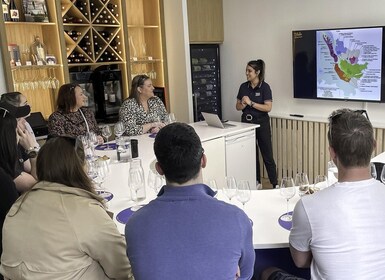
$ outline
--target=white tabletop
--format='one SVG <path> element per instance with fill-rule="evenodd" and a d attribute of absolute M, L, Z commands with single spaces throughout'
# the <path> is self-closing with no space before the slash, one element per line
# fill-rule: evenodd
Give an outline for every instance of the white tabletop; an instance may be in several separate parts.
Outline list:
<path fill-rule="evenodd" d="M 288 247 L 288 239 L 289 231 L 280 226 L 278 222 L 279 217 L 286 212 L 286 200 L 280 194 L 278 189 L 272 190 L 253 190 L 251 200 L 245 205 L 245 212 L 253 222 L 253 240 L 254 248 L 275 248 Z M 108 210 L 114 213 L 114 219 L 120 232 L 124 235 L 124 225 L 116 220 L 116 215 L 121 211 L 134 205 L 134 202 L 130 200 L 130 193 L 128 185 L 128 177 L 129 163 L 123 163 L 117 162 L 116 150 L 96 151 L 99 156 L 106 155 L 111 158 L 110 167 L 110 172 L 103 183 L 102 188 L 111 192 L 114 196 L 112 200 L 108 203 Z M 221 137 L 235 134 L 254 129 L 259 126 L 253 124 L 235 123 L 237 126 L 233 128 L 223 129 L 210 127 L 204 122 L 191 124 L 197 132 L 200 137 L 202 142 Z M 148 173 L 155 160 L 153 149 L 154 138 L 152 138 L 147 134 L 137 136 L 130 138 L 139 140 L 139 157 L 142 161 L 142 166 L 144 170 L 146 182 Z M 234 197 L 231 202 L 220 189 L 216 198 L 236 205 L 242 209 L 242 205 Z M 156 192 L 148 187 L 146 190 L 147 198 L 140 204 L 145 204 L 156 198 Z M 293 210 L 295 204 L 299 197 L 297 195 L 289 201 L 289 211 Z"/>
<path fill-rule="evenodd" d="M 371 162 L 376 162 L 385 163 L 385 152 L 384 152 L 380 154 L 371 159 Z"/>

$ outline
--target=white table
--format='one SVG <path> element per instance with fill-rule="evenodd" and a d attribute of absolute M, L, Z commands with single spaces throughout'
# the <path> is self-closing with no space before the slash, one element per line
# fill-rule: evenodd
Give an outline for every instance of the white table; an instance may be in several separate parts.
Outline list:
<path fill-rule="evenodd" d="M 289 231 L 280 226 L 277 219 L 286 212 L 286 200 L 281 196 L 278 189 L 271 190 L 253 190 L 251 200 L 245 204 L 245 212 L 253 222 L 253 244 L 255 249 L 280 248 L 288 247 L 288 241 Z M 112 151 L 98 151 L 98 155 L 106 155 L 111 158 L 110 169 L 110 173 L 102 185 L 103 188 L 113 193 L 114 197 L 108 204 L 109 210 L 115 214 L 114 219 L 120 232 L 124 235 L 124 225 L 116 220 L 116 215 L 121 211 L 135 204 L 130 199 L 130 192 L 128 188 L 128 175 L 129 163 L 118 163 L 116 160 L 116 150 Z M 155 157 L 152 148 L 154 140 L 146 135 L 132 137 L 139 140 L 139 156 L 142 160 L 145 177 L 147 177 L 151 162 L 155 160 Z M 155 191 L 149 188 L 146 189 L 147 198 L 142 203 L 144 205 L 156 197 Z M 289 211 L 292 211 L 299 198 L 298 193 L 289 201 Z M 216 198 L 228 202 L 230 202 L 220 189 Z M 230 203 L 234 204 L 242 208 L 242 205 L 234 197 Z"/>
<path fill-rule="evenodd" d="M 385 163 L 385 152 L 384 152 L 380 154 L 371 159 L 371 162 L 376 162 Z"/>

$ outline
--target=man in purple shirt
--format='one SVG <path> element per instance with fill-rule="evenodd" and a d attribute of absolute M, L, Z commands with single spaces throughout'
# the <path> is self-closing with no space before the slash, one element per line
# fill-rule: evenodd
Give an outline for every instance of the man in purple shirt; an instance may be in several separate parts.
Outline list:
<path fill-rule="evenodd" d="M 202 169 L 206 166 L 207 160 L 199 138 L 192 127 L 186 124 L 174 123 L 168 125 L 160 130 L 155 139 L 154 149 L 157 160 L 156 169 L 161 175 L 165 175 L 167 184 L 160 191 L 157 198 L 137 211 L 129 220 L 125 229 L 125 235 L 127 243 L 127 254 L 130 260 L 136 280 L 142 280 L 165 279 L 169 280 L 192 279 L 252 279 L 255 256 L 252 241 L 252 227 L 250 221 L 243 211 L 237 207 L 218 200 L 212 196 L 216 194 L 207 186 L 203 184 Z"/>

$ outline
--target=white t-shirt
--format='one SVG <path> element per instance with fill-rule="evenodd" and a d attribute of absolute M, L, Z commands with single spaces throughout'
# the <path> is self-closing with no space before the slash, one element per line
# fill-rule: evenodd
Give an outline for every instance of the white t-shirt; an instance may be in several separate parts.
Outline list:
<path fill-rule="evenodd" d="M 296 205 L 293 215 L 293 225 L 290 235 L 290 243 L 296 250 L 304 252 L 311 251 L 313 256 L 311 267 L 311 279 L 335 279 L 385 279 L 385 186 L 380 182 L 374 179 L 362 180 L 364 181 L 337 183 L 317 193 L 303 197 Z"/>

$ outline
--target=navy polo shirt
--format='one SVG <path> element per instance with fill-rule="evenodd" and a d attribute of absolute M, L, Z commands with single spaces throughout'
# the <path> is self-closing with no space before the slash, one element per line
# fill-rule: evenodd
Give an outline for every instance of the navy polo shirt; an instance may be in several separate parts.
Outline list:
<path fill-rule="evenodd" d="M 254 88 L 253 89 L 250 82 L 241 83 L 237 97 L 238 100 L 242 100 L 243 96 L 247 96 L 255 103 L 264 104 L 266 100 L 267 101 L 272 101 L 272 92 L 270 87 L 269 84 L 264 81 L 261 82 L 263 83 L 261 83 Z M 241 111 L 245 114 L 250 114 L 257 119 L 260 118 L 268 116 L 268 112 L 263 112 L 254 108 L 249 107 L 251 106 L 247 106 Z"/>
<path fill-rule="evenodd" d="M 127 243 L 127 253 L 136 279 L 150 280 L 157 279 L 177 280 L 186 279 L 234 279 L 239 265 L 241 274 L 240 280 L 252 279 L 255 256 L 252 241 L 252 229 L 250 221 L 244 212 L 236 206 L 228 204 L 213 197 L 215 193 L 207 186 L 202 184 L 180 187 L 164 186 L 159 193 L 157 198 L 134 213 L 128 221 L 125 228 L 125 236 Z"/>

